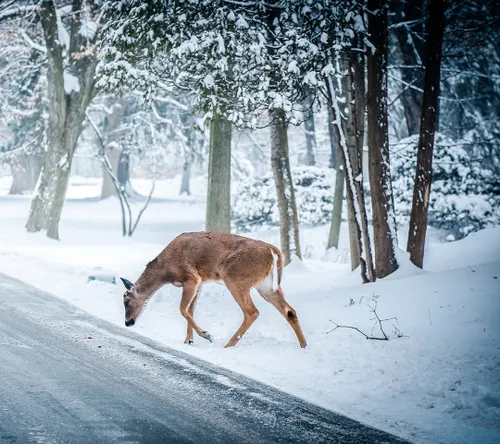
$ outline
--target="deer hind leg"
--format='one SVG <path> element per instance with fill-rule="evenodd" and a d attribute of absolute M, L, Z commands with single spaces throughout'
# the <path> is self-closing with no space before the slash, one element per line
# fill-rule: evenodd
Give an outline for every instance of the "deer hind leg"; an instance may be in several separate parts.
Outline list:
<path fill-rule="evenodd" d="M 304 348 L 308 345 L 300 326 L 295 310 L 288 304 L 280 287 L 275 291 L 264 283 L 261 285 L 256 287 L 257 290 L 264 299 L 276 307 L 276 308 L 285 318 L 295 333 L 301 348 Z"/>
<path fill-rule="evenodd" d="M 192 318 L 194 319 L 194 312 L 196 303 L 202 289 L 202 284 L 199 284 L 196 290 L 194 298 L 192 300 L 188 306 L 187 309 Z M 194 343 L 193 336 L 193 332 L 194 330 L 192 325 L 188 320 L 187 325 L 187 332 L 186 337 L 184 343 L 187 344 L 191 345 Z"/>
<path fill-rule="evenodd" d="M 255 321 L 258 317 L 259 313 L 250 296 L 250 287 L 244 286 L 232 282 L 226 279 L 224 282 L 243 312 L 243 321 L 240 327 L 224 347 L 227 348 L 236 345 L 245 333 Z"/>
<path fill-rule="evenodd" d="M 181 313 L 188 323 L 186 340 L 189 343 L 190 338 L 192 342 L 193 328 L 199 336 L 212 342 L 213 340 L 211 335 L 206 331 L 201 329 L 196 323 L 193 318 L 194 308 L 194 303 L 199 293 L 201 287 L 201 283 L 197 281 L 188 281 L 183 284 L 183 290 L 180 308 Z"/>

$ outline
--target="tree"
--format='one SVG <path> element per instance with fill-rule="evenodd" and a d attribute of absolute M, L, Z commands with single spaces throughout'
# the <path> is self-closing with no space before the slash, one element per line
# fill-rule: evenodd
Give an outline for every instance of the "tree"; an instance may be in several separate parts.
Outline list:
<path fill-rule="evenodd" d="M 69 22 L 69 33 L 63 26 L 61 15 L 52 0 L 43 0 L 38 10 L 44 38 L 47 56 L 47 92 L 49 111 L 46 151 L 38 188 L 32 201 L 26 228 L 29 232 L 45 231 L 50 238 L 59 239 L 59 223 L 67 187 L 75 146 L 81 131 L 86 109 L 95 93 L 94 75 L 97 62 L 96 52 L 93 44 L 98 25 L 94 20 L 96 6 L 93 1 L 76 0 L 72 2 L 70 12 L 65 19 Z"/>
<path fill-rule="evenodd" d="M 304 120 L 304 128 L 306 143 L 306 152 L 303 161 L 304 165 L 311 166 L 315 165 L 316 137 L 315 128 L 314 113 L 312 101 L 310 95 L 307 95 L 303 102 L 304 111 L 305 115 Z"/>
<path fill-rule="evenodd" d="M 377 277 L 382 278 L 394 272 L 398 267 L 396 256 L 397 242 L 393 196 L 390 169 L 388 127 L 387 100 L 387 68 L 388 46 L 387 9 L 384 0 L 369 0 L 368 7 L 370 11 L 377 11 L 368 15 L 368 30 L 373 49 L 367 54 L 368 78 L 368 94 L 367 99 L 369 168 L 370 187 L 373 215 L 374 248 L 375 252 L 375 265 Z"/>
<path fill-rule="evenodd" d="M 338 129 L 334 124 L 333 116 L 331 111 L 331 107 L 328 107 L 328 126 L 331 152 L 330 159 L 330 168 L 336 168 L 332 217 L 327 244 L 327 249 L 334 247 L 338 249 L 339 245 L 340 231 L 342 219 L 342 212 L 344 196 L 345 178 L 343 167 L 338 160 L 341 158 L 338 141 L 339 140 Z"/>
<path fill-rule="evenodd" d="M 396 0 L 395 5 L 396 19 L 397 21 L 394 26 L 394 33 L 397 39 L 399 49 L 400 57 L 403 63 L 400 70 L 403 83 L 403 89 L 401 97 L 408 134 L 409 135 L 418 134 L 420 127 L 420 119 L 422 107 L 423 69 L 422 63 L 423 53 L 422 40 L 424 16 L 424 0 Z"/>
<path fill-rule="evenodd" d="M 430 0 L 427 33 L 427 39 L 423 103 L 421 118 L 420 134 L 417 155 L 417 162 L 414 187 L 407 248 L 412 262 L 422 269 L 423 264 L 425 241 L 426 236 L 429 198 L 431 190 L 433 150 L 437 119 L 440 84 L 440 75 L 443 37 L 445 24 L 444 18 L 445 6 L 445 0 Z"/>
<path fill-rule="evenodd" d="M 124 115 L 126 104 L 123 99 L 116 101 L 111 107 L 108 114 L 103 118 L 102 138 L 111 169 L 118 180 L 120 163 L 122 157 L 123 149 L 118 142 L 120 134 L 120 128 Z M 118 194 L 113 179 L 108 172 L 106 166 L 103 166 L 103 179 L 101 191 L 101 199 L 105 199 Z"/>
<path fill-rule="evenodd" d="M 46 105 L 43 94 L 45 73 L 41 66 L 45 57 L 43 49 L 34 44 L 32 38 L 37 32 L 32 28 L 24 29 L 19 26 L 19 20 L 0 20 L 0 67 L 2 74 L 2 81 L 0 85 L 0 112 L 1 120 L 5 127 L 7 136 L 4 145 L 0 147 L 0 151 L 6 152 L 0 160 L 9 163 L 13 179 L 9 194 L 21 194 L 33 191 L 39 176 L 41 167 L 41 150 L 46 122 L 44 116 Z M 5 9 L 0 9 L 0 15 L 10 10 L 9 6 Z M 36 16 L 33 20 L 36 29 Z"/>
<path fill-rule="evenodd" d="M 269 115 L 271 138 L 271 162 L 276 190 L 280 221 L 280 244 L 286 266 L 291 260 L 293 254 L 301 258 L 299 225 L 295 195 L 289 158 L 288 141 L 288 124 L 286 114 L 282 106 L 278 107 L 275 103 L 269 110 Z M 281 64 L 280 56 L 275 49 L 281 46 L 279 39 L 283 34 L 280 22 L 281 9 L 276 1 L 268 4 L 266 17 L 268 48 L 267 53 L 271 66 Z M 274 69 L 270 76 L 270 88 L 275 93 L 282 93 L 280 86 L 281 78 L 279 69 Z M 309 99 L 309 105 L 313 102 Z"/>
<path fill-rule="evenodd" d="M 208 184 L 206 214 L 206 230 L 230 232 L 230 189 L 231 167 L 231 124 L 225 117 L 215 114 L 212 118 L 210 122 L 209 162 L 208 175 Z"/>

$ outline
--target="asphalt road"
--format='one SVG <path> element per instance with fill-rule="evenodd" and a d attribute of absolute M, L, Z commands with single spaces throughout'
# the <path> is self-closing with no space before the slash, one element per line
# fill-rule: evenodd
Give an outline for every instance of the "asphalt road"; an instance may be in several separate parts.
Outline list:
<path fill-rule="evenodd" d="M 306 402 L 240 375 L 219 368 L 94 317 L 51 295 L 0 274 L 0 443 L 100 443 L 293 443 L 393 443 L 404 442 L 397 438 Z"/>

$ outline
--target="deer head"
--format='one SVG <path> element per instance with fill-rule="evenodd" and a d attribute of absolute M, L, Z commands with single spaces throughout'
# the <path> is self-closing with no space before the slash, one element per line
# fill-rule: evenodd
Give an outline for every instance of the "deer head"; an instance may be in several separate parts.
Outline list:
<path fill-rule="evenodd" d="M 136 287 L 133 283 L 126 279 L 120 278 L 125 286 L 126 290 L 123 296 L 123 301 L 125 309 L 125 325 L 129 327 L 134 325 L 136 320 L 142 311 L 144 307 L 145 303 L 145 299 L 138 293 Z"/>

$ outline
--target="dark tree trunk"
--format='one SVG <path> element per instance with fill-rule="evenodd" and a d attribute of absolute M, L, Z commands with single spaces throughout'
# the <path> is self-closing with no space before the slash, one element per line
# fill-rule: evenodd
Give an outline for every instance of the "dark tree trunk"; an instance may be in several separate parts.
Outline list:
<path fill-rule="evenodd" d="M 423 50 L 420 38 L 415 38 L 410 31 L 410 27 L 413 32 L 421 35 L 422 31 L 422 25 L 417 22 L 423 18 L 423 0 L 399 0 L 396 10 L 397 18 L 397 22 L 411 22 L 395 28 L 395 34 L 399 45 L 402 61 L 405 67 L 401 69 L 401 75 L 405 84 L 403 86 L 404 91 L 401 97 L 404 110 L 405 118 L 409 135 L 418 134 L 420 127 L 420 119 L 422 108 L 423 68 L 420 68 L 423 55 Z"/>
<path fill-rule="evenodd" d="M 359 51 L 348 50 L 346 65 L 348 74 L 343 80 L 343 87 L 347 94 L 349 105 L 349 111 L 346 123 L 346 139 L 351 151 L 351 158 L 355 159 L 354 169 L 360 172 L 355 176 L 361 179 L 361 186 L 363 186 L 362 172 L 363 147 L 365 128 L 366 93 L 365 88 L 365 64 L 364 55 Z M 360 265 L 360 257 L 359 242 L 357 238 L 356 223 L 352 205 L 348 205 L 348 221 L 350 245 L 351 257 L 351 267 L 353 270 Z M 363 40 L 358 36 L 355 41 L 359 49 L 363 48 Z M 364 206 L 364 196 L 362 204 Z"/>
<path fill-rule="evenodd" d="M 215 113 L 210 124 L 208 183 L 206 214 L 206 231 L 219 231 L 230 232 L 230 188 L 231 166 L 231 124 L 227 119 Z"/>
<path fill-rule="evenodd" d="M 293 181 L 290 166 L 288 140 L 288 124 L 284 110 L 280 108 L 270 108 L 269 113 L 271 140 L 271 162 L 276 190 L 280 224 L 280 242 L 285 264 L 290 263 L 293 253 L 301 259 L 298 216 Z M 276 37 L 277 33 L 276 24 L 281 12 L 281 8 L 274 6 L 280 2 L 276 0 L 271 0 L 267 5 L 267 15 L 266 20 L 268 27 L 268 41 L 267 50 L 270 56 L 274 58 L 277 46 Z M 275 89 L 279 83 L 275 74 L 271 79 L 271 89 Z"/>
<path fill-rule="evenodd" d="M 422 268 L 426 235 L 429 199 L 431 190 L 433 150 L 436 127 L 440 85 L 440 76 L 444 22 L 445 0 L 430 0 L 429 11 L 427 41 L 423 103 L 419 141 L 417 155 L 417 162 L 408 240 L 407 249 L 410 254 L 411 261 L 417 266 Z"/>
<path fill-rule="evenodd" d="M 48 238 L 59 239 L 59 223 L 67 188 L 75 146 L 81 131 L 86 109 L 94 93 L 94 77 L 97 60 L 94 52 L 82 55 L 82 48 L 86 48 L 88 44 L 87 38 L 81 31 L 82 21 L 75 19 L 71 25 L 67 64 L 63 59 L 63 49 L 59 40 L 56 10 L 53 0 L 43 0 L 39 12 L 44 34 L 48 60 L 47 83 L 49 110 L 46 151 L 38 188 L 32 201 L 26 228 L 29 232 L 46 231 Z M 72 10 L 79 14 L 82 10 L 82 0 L 73 0 Z"/>
<path fill-rule="evenodd" d="M 367 58 L 368 62 L 368 138 L 369 160 L 369 172 L 373 220 L 376 277 L 382 278 L 394 272 L 398 267 L 396 256 L 397 241 L 390 169 L 388 131 L 387 98 L 387 62 L 388 42 L 387 9 L 385 5 L 385 0 L 369 0 L 368 5 L 369 10 L 378 12 L 368 15 L 368 30 L 374 50 L 368 52 Z"/>
<path fill-rule="evenodd" d="M 361 267 L 361 276 L 364 283 L 376 280 L 373 264 L 366 212 L 361 165 L 361 157 L 358 149 L 360 144 L 356 141 L 357 128 L 357 118 L 360 114 L 356 112 L 354 93 L 355 75 L 353 70 L 360 69 L 358 65 L 351 66 L 350 62 L 342 61 L 347 69 L 347 74 L 342 81 L 342 98 L 346 99 L 348 106 L 348 114 L 346 119 L 342 119 L 338 103 L 337 94 L 334 81 L 330 76 L 326 78 L 327 93 L 338 136 L 342 164 L 345 173 L 348 210 L 348 219 L 351 218 L 351 224 L 350 229 L 353 233 L 351 246 L 351 259 L 354 255 Z"/>
<path fill-rule="evenodd" d="M 306 150 L 305 157 L 302 162 L 304 164 L 308 166 L 314 166 L 316 162 L 315 163 L 316 140 L 315 128 L 314 115 L 312 108 L 312 99 L 309 94 L 303 102 L 304 112 L 306 116 L 306 120 L 304 122 L 304 127 L 306 143 Z"/>
<path fill-rule="evenodd" d="M 293 254 L 301 258 L 299 235 L 299 225 L 292 177 L 289 160 L 288 146 L 287 125 L 284 111 L 280 109 L 270 109 L 269 114 L 271 124 L 270 128 L 271 134 L 271 162 L 276 189 L 279 212 L 281 249 L 284 256 L 285 265 L 289 263 Z"/>
<path fill-rule="evenodd" d="M 121 187 L 126 188 L 126 187 L 130 180 L 130 158 L 129 154 L 122 151 L 120 157 L 119 161 L 117 178 L 119 183 Z"/>

